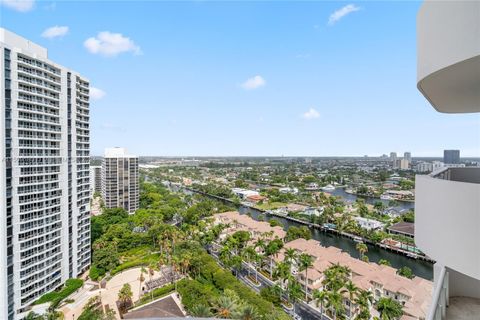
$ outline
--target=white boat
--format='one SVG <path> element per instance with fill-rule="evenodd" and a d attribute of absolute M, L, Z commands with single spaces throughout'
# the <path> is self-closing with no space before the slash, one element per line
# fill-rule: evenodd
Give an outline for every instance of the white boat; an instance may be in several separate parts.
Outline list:
<path fill-rule="evenodd" d="M 334 191 L 335 189 L 335 187 L 333 185 L 329 184 L 321 188 L 323 192 L 324 191 Z"/>
<path fill-rule="evenodd" d="M 394 198 L 388 195 L 384 194 L 383 193 L 380 197 L 380 199 L 385 200 L 394 200 Z"/>

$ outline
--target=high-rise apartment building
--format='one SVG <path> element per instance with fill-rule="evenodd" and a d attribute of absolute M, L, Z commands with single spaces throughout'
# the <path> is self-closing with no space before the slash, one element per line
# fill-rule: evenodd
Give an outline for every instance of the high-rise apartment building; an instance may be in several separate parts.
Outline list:
<path fill-rule="evenodd" d="M 408 161 L 410 164 L 412 161 L 411 153 L 409 152 L 404 152 L 404 159 Z"/>
<path fill-rule="evenodd" d="M 390 155 L 390 161 L 392 162 L 392 166 L 393 168 L 397 168 L 397 156 L 396 152 L 391 152 Z"/>
<path fill-rule="evenodd" d="M 426 319 L 479 319 L 480 309 L 480 168 L 446 166 L 428 175 L 416 175 L 415 228 L 415 242 L 423 252 L 436 261 L 434 268 L 434 291 L 431 307 Z M 417 30 L 418 66 L 417 70 L 418 88 L 436 110 L 446 113 L 465 113 L 480 112 L 480 51 L 479 40 L 480 18 L 480 1 L 424 1 L 417 16 Z M 445 163 L 459 161 L 459 151 L 446 153 Z"/>
<path fill-rule="evenodd" d="M 458 150 L 444 150 L 444 157 L 443 162 L 446 164 L 459 164 L 460 162 L 460 151 Z"/>
<path fill-rule="evenodd" d="M 22 319 L 34 301 L 44 294 L 60 287 L 68 278 L 77 277 L 90 266 L 89 147 L 89 82 L 77 73 L 48 59 L 47 49 L 0 27 L 0 107 L 0 135 L 2 143 L 0 150 L 1 159 L 0 166 L 0 215 L 1 219 L 0 228 L 0 319 Z"/>
<path fill-rule="evenodd" d="M 399 164 L 398 167 L 402 170 L 406 170 L 410 169 L 410 163 L 407 159 L 403 158 L 404 159 L 399 160 Z"/>
<path fill-rule="evenodd" d="M 106 148 L 102 166 L 102 196 L 104 203 L 107 208 L 123 208 L 130 213 L 134 213 L 139 208 L 139 185 L 138 162 L 138 156 L 128 155 L 126 149 L 122 148 Z"/>
<path fill-rule="evenodd" d="M 95 193 L 101 193 L 101 166 L 90 166 L 90 176 L 91 192 L 92 198 Z"/>

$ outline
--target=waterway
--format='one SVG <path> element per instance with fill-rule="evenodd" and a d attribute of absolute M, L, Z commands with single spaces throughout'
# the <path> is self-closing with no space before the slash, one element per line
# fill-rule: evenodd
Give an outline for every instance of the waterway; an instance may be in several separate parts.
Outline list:
<path fill-rule="evenodd" d="M 350 194 L 346 192 L 344 188 L 336 188 L 335 190 L 328 192 L 330 191 L 323 191 L 332 195 L 341 197 L 346 202 L 355 202 L 357 198 L 361 198 L 366 200 L 364 201 L 369 204 L 375 204 L 375 202 L 379 201 L 383 203 L 384 205 L 388 206 L 389 202 L 388 200 L 383 200 L 379 198 L 370 197 L 362 196 L 358 196 L 354 194 Z M 403 210 L 407 210 L 415 208 L 414 207 L 414 202 L 398 201 L 396 201 L 397 204 L 395 208 L 401 211 Z"/>
<path fill-rule="evenodd" d="M 433 280 L 433 265 L 430 263 L 425 261 L 412 259 L 402 255 L 368 244 L 368 251 L 366 254 L 371 262 L 377 262 L 381 259 L 385 259 L 389 261 L 394 268 L 400 268 L 404 266 L 411 268 L 413 273 L 418 276 L 429 280 Z M 349 238 L 321 231 L 317 229 L 311 228 L 312 234 L 312 238 L 318 241 L 325 247 L 333 246 L 342 250 L 350 254 L 352 257 L 359 258 L 359 254 L 356 248 L 356 242 Z M 302 224 L 279 217 L 266 215 L 260 211 L 250 207 L 240 206 L 238 209 L 241 214 L 248 214 L 257 221 L 260 215 L 266 221 L 271 219 L 275 219 L 281 222 L 286 231 L 291 226 L 303 226 Z"/>
<path fill-rule="evenodd" d="M 394 268 L 400 268 L 406 266 L 410 268 L 415 275 L 429 280 L 433 280 L 433 264 L 422 260 L 417 260 L 377 247 L 373 245 L 367 244 L 369 250 L 366 254 L 371 262 L 377 262 L 382 259 L 387 259 Z M 352 257 L 359 258 L 359 253 L 356 247 L 356 242 L 349 238 L 321 231 L 314 228 L 310 228 L 312 234 L 312 238 L 318 241 L 325 247 L 333 246 L 349 253 Z M 295 226 L 299 227 L 304 225 L 294 221 L 288 220 L 284 218 L 275 216 L 270 216 L 256 209 L 241 205 L 238 209 L 239 213 L 244 214 L 249 214 L 253 219 L 258 220 L 261 215 L 261 219 L 267 221 L 271 219 L 275 219 L 281 222 L 285 231 L 291 226 Z M 342 189 L 337 189 L 331 193 L 340 196 L 347 201 L 355 201 L 357 195 L 348 194 Z M 399 202 L 399 209 L 406 209 L 413 208 L 413 203 L 405 202 Z M 366 203 L 373 203 L 381 199 L 371 198 L 366 198 Z M 184 193 L 191 194 L 191 191 L 183 189 Z M 179 191 L 178 188 L 174 188 L 174 191 Z"/>

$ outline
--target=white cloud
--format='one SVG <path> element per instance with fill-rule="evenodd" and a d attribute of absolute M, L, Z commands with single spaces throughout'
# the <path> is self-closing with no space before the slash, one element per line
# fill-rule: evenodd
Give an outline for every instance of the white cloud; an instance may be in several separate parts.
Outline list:
<path fill-rule="evenodd" d="M 240 85 L 246 90 L 253 90 L 261 87 L 266 85 L 266 80 L 265 82 L 264 78 L 259 75 L 257 75 L 253 77 L 248 79 L 243 83 Z"/>
<path fill-rule="evenodd" d="M 43 32 L 41 36 L 45 38 L 52 39 L 52 38 L 61 37 L 65 35 L 69 32 L 69 27 L 67 26 L 55 26 L 48 28 Z"/>
<path fill-rule="evenodd" d="M 1 4 L 14 10 L 21 12 L 25 12 L 29 11 L 33 8 L 35 0 L 0 0 L 0 4 Z"/>
<path fill-rule="evenodd" d="M 302 118 L 303 118 L 307 120 L 310 120 L 321 117 L 320 116 L 320 113 L 315 109 L 314 108 L 310 108 L 308 111 L 302 114 Z"/>
<path fill-rule="evenodd" d="M 112 57 L 124 52 L 131 52 L 136 55 L 142 54 L 140 47 L 135 44 L 130 38 L 126 37 L 119 33 L 112 33 L 108 31 L 103 32 L 99 32 L 97 36 L 89 38 L 84 42 L 84 45 L 89 52 L 95 54 L 100 54 L 108 57 Z"/>
<path fill-rule="evenodd" d="M 334 24 L 344 17 L 353 12 L 359 11 L 360 9 L 361 8 L 353 4 L 349 4 L 337 10 L 330 15 L 328 23 L 329 25 L 333 25 Z"/>
<path fill-rule="evenodd" d="M 104 97 L 107 94 L 102 90 L 94 87 L 90 87 L 90 98 L 93 100 L 98 100 Z"/>

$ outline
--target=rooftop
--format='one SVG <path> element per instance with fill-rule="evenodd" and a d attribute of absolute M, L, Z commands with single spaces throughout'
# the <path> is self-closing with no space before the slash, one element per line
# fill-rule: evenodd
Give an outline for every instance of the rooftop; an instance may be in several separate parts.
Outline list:
<path fill-rule="evenodd" d="M 185 316 L 183 312 L 171 294 L 168 296 L 160 299 L 149 304 L 143 306 L 131 311 L 123 316 L 124 319 L 141 319 L 164 318 L 184 318 Z"/>
<path fill-rule="evenodd" d="M 347 253 L 335 247 L 323 247 L 317 240 L 306 240 L 302 238 L 286 243 L 276 260 L 281 262 L 284 257 L 283 253 L 286 248 L 292 248 L 301 252 L 307 253 L 315 258 L 312 270 L 308 272 L 309 278 L 314 281 L 321 280 L 323 272 L 329 267 L 334 264 L 338 264 L 349 267 L 352 271 L 352 281 L 359 287 L 366 290 L 372 288 L 373 283 L 377 283 L 390 292 L 399 293 L 409 297 L 408 301 L 404 304 L 404 312 L 408 315 L 418 318 L 425 318 L 429 307 L 433 289 L 432 282 L 418 277 L 410 279 L 397 275 L 395 268 L 374 263 L 369 263 L 353 258 Z M 322 283 L 316 283 L 320 287 Z"/>
<path fill-rule="evenodd" d="M 120 157 L 123 158 L 138 157 L 134 155 L 129 155 L 126 148 L 114 147 L 112 148 L 106 148 L 105 151 L 104 156 L 110 158 L 116 158 Z"/>
<path fill-rule="evenodd" d="M 414 223 L 406 222 L 399 222 L 389 227 L 388 230 L 389 230 L 401 233 L 408 234 L 412 236 L 414 236 L 415 232 L 415 227 Z"/>

